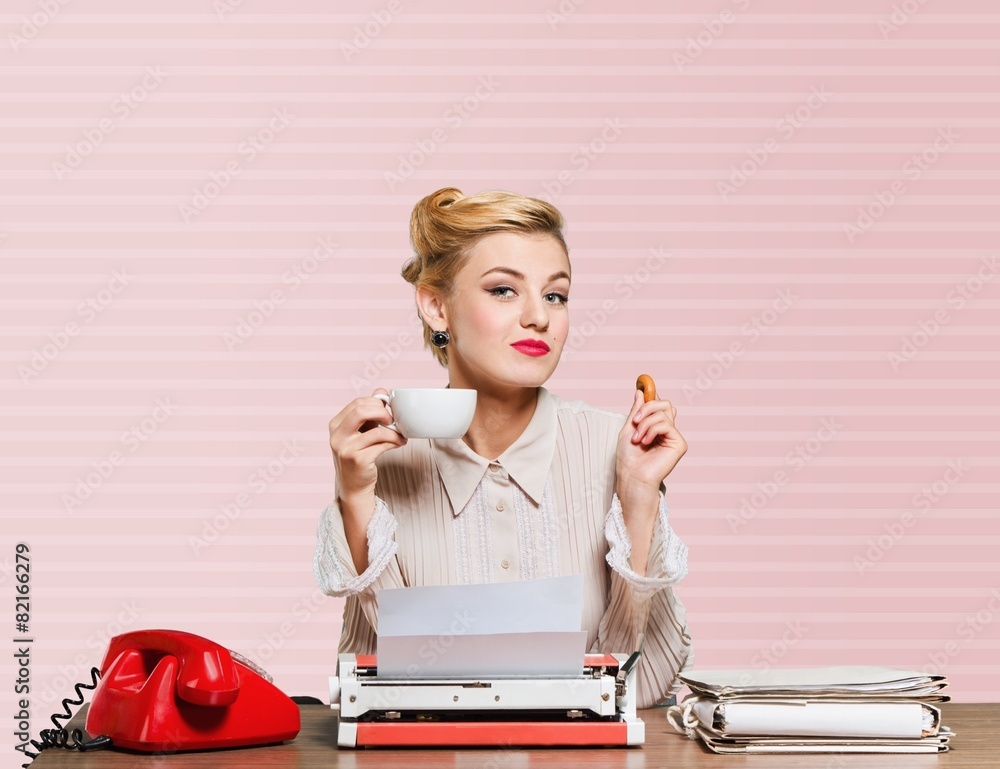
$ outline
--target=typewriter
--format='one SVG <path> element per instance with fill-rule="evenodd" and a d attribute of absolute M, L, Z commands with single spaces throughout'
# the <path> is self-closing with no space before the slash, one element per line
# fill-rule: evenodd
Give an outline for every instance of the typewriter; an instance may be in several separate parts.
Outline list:
<path fill-rule="evenodd" d="M 637 717 L 635 702 L 637 652 L 633 654 L 586 654 L 577 677 L 513 676 L 442 678 L 379 677 L 376 655 L 339 654 L 338 674 L 330 678 L 331 707 L 339 710 L 338 743 L 343 748 L 421 746 L 640 746 L 644 741 L 644 722 Z"/>

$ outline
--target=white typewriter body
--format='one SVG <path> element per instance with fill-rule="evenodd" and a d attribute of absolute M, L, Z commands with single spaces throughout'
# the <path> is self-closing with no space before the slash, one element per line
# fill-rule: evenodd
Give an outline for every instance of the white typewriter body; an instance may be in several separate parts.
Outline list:
<path fill-rule="evenodd" d="M 585 656 L 580 675 L 572 677 L 545 677 L 379 678 L 376 655 L 340 654 L 338 675 L 330 678 L 331 708 L 339 708 L 338 744 L 342 747 L 415 746 L 616 746 L 639 745 L 644 742 L 644 722 L 635 715 L 635 667 L 639 655 L 598 654 Z"/>

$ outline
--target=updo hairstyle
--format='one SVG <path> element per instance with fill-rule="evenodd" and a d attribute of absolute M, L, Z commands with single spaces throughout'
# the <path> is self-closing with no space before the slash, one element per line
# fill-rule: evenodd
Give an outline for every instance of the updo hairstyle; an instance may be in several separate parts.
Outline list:
<path fill-rule="evenodd" d="M 556 238 L 568 255 L 568 249 L 562 233 L 563 217 L 555 207 L 541 200 L 503 191 L 487 191 L 467 197 L 457 188 L 443 188 L 419 200 L 413 209 L 410 220 L 410 240 L 415 254 L 401 270 L 402 277 L 416 288 L 424 288 L 443 298 L 451 297 L 455 278 L 465 263 L 469 252 L 483 236 L 496 232 L 507 231 L 531 234 L 547 234 Z M 424 320 L 423 326 L 425 344 L 443 366 L 447 366 L 447 350 L 435 347 L 430 340 L 433 330 Z"/>

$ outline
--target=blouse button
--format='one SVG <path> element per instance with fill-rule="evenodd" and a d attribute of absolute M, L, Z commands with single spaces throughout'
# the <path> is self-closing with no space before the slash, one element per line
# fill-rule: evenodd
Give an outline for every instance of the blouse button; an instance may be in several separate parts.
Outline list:
<path fill-rule="evenodd" d="M 501 511 L 502 512 L 505 508 L 504 502 L 502 500 L 497 503 L 496 508 L 497 511 Z"/>
<path fill-rule="evenodd" d="M 494 474 L 498 473 L 500 469 L 500 465 L 496 463 L 490 463 L 488 466 L 489 471 Z"/>
<path fill-rule="evenodd" d="M 501 565 L 504 570 L 509 569 L 510 565 L 510 563 L 508 559 L 504 559 L 501 561 Z"/>

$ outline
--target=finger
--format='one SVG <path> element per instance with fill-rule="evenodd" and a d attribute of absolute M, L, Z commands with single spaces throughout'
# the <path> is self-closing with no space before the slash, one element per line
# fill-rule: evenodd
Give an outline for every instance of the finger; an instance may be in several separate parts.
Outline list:
<path fill-rule="evenodd" d="M 343 457 L 339 466 L 345 471 L 356 472 L 361 472 L 375 464 L 379 457 L 386 452 L 394 449 L 401 448 L 402 444 L 398 444 L 390 442 L 378 442 L 356 453 L 352 453 L 349 457 Z"/>
<path fill-rule="evenodd" d="M 383 402 L 375 398 L 369 399 L 358 399 L 354 408 L 349 411 L 341 421 L 339 426 L 343 431 L 352 432 L 363 432 L 371 429 L 378 424 L 391 424 L 393 420 L 391 413 Z"/>
<path fill-rule="evenodd" d="M 620 433 L 623 436 L 628 433 L 629 434 L 633 431 L 636 425 L 634 419 L 638 410 L 643 404 L 643 396 L 642 391 L 636 390 L 633 396 L 633 400 L 624 424 Z"/>
<path fill-rule="evenodd" d="M 668 400 L 660 402 L 663 407 L 659 410 L 643 416 L 641 411 L 639 423 L 635 425 L 636 431 L 636 435 L 640 436 L 648 431 L 650 425 L 657 424 L 662 420 L 669 424 L 672 430 L 676 431 L 675 419 L 677 411 Z"/>
<path fill-rule="evenodd" d="M 638 408 L 633 410 L 631 419 L 634 424 L 638 424 L 642 419 L 655 412 L 665 412 L 672 421 L 676 418 L 677 410 L 669 400 L 656 400 L 640 404 Z"/>
<path fill-rule="evenodd" d="M 388 421 L 383 419 L 371 420 L 363 424 L 359 429 L 363 432 L 370 430 L 380 424 L 390 425 L 394 420 L 389 404 L 375 396 L 382 395 L 389 396 L 390 394 L 387 389 L 379 387 L 372 391 L 372 398 L 378 401 L 383 406 L 383 412 L 388 415 Z"/>
<path fill-rule="evenodd" d="M 633 396 L 633 400 L 629 412 L 628 421 L 632 422 L 637 411 L 643 406 L 643 394 L 641 390 L 636 390 Z"/>
<path fill-rule="evenodd" d="M 345 449 L 359 455 L 375 446 L 384 446 L 384 448 L 390 448 L 405 445 L 407 440 L 401 433 L 378 424 L 375 428 L 352 435 L 344 445 Z"/>
<path fill-rule="evenodd" d="M 665 421 L 652 426 L 648 432 L 644 434 L 640 440 L 640 445 L 650 446 L 657 445 L 668 447 L 679 451 L 682 455 L 686 450 L 687 444 L 681 433 L 677 430 L 676 426 L 671 423 Z"/>
<path fill-rule="evenodd" d="M 367 430 L 335 435 L 330 442 L 331 448 L 334 454 L 342 459 L 357 463 L 360 455 L 376 446 L 380 446 L 384 449 L 406 445 L 406 438 L 396 431 L 382 425 L 372 423 L 373 427 Z"/>
<path fill-rule="evenodd" d="M 673 426 L 671 421 L 665 412 L 659 411 L 647 416 L 637 425 L 633 435 L 633 442 L 640 442 L 647 443 L 651 442 L 650 436 L 655 437 L 656 434 L 662 434 L 662 432 L 668 432 Z"/>
<path fill-rule="evenodd" d="M 374 397 L 367 397 L 363 396 L 354 399 L 350 402 L 336 415 L 329 421 L 330 432 L 332 433 L 347 421 L 351 421 L 353 417 L 357 412 L 359 408 L 378 408 L 385 409 L 385 404 L 380 400 Z M 358 429 L 352 425 L 351 431 Z"/>

